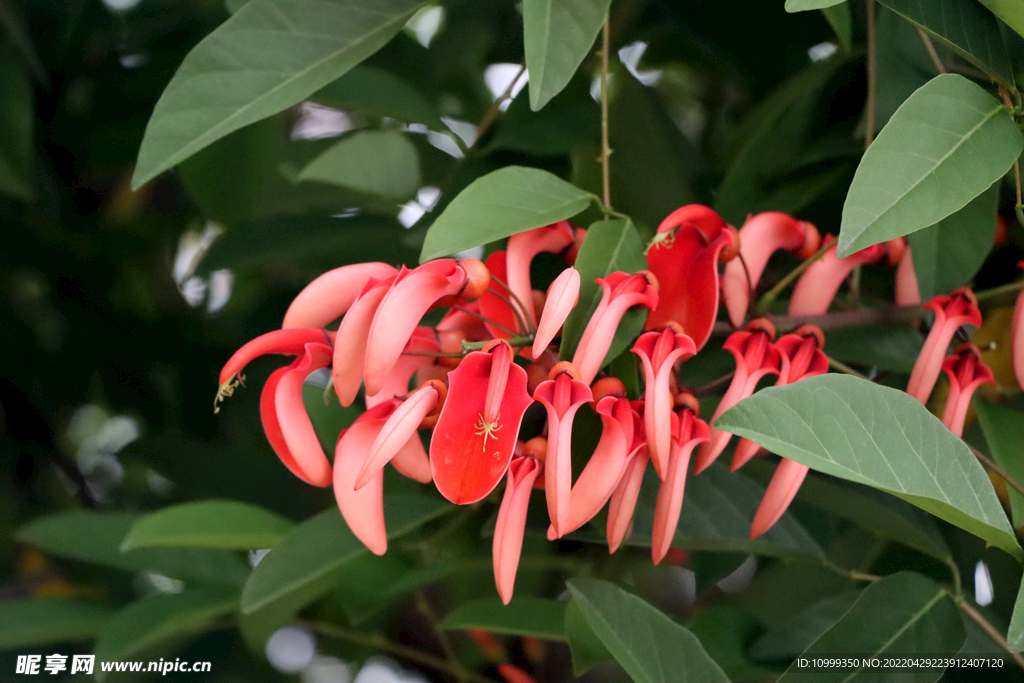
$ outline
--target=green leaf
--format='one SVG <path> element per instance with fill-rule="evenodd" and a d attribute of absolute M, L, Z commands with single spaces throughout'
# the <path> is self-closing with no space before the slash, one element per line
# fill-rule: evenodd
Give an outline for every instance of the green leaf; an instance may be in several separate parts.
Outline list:
<path fill-rule="evenodd" d="M 1024 36 L 1024 0 L 979 0 L 985 6 L 994 14 L 1005 22 L 1009 27 L 1022 36 Z"/>
<path fill-rule="evenodd" d="M 786 0 L 785 5 L 785 12 L 794 13 L 804 11 L 827 8 L 845 2 L 845 0 Z"/>
<path fill-rule="evenodd" d="M 733 683 L 770 681 L 775 679 L 779 672 L 749 662 L 745 653 L 748 647 L 748 635 L 756 626 L 756 622 L 750 614 L 731 605 L 718 604 L 700 609 L 692 621 L 687 624 L 690 630 L 700 641 L 708 653 L 722 669 Z"/>
<path fill-rule="evenodd" d="M 804 651 L 823 633 L 829 629 L 850 610 L 852 606 L 861 596 L 861 591 L 845 591 L 822 599 L 779 623 L 771 625 L 750 647 L 750 656 L 757 660 L 790 660 Z"/>
<path fill-rule="evenodd" d="M 105 513 L 86 511 L 72 511 L 47 516 L 33 521 L 14 534 L 16 539 L 54 555 L 130 571 L 154 571 L 174 578 L 234 585 L 242 584 L 249 572 L 248 564 L 233 553 L 221 550 L 184 548 L 142 548 L 120 552 L 121 544 L 129 531 L 142 516 L 134 513 Z"/>
<path fill-rule="evenodd" d="M 297 104 L 340 76 L 390 41 L 424 0 L 250 0 L 189 53 L 158 101 L 146 130 L 132 182 L 134 189 L 225 135 Z"/>
<path fill-rule="evenodd" d="M 960 614 L 944 589 L 917 573 L 902 572 L 882 579 L 868 586 L 846 614 L 802 653 L 801 658 L 856 656 L 860 659 L 890 655 L 905 656 L 953 656 L 960 650 L 966 636 Z M 819 683 L 831 681 L 865 681 L 893 680 L 936 681 L 944 669 L 913 669 L 898 671 L 898 677 L 885 677 L 878 668 L 798 668 L 794 663 L 779 680 L 787 683 L 804 680 Z"/>
<path fill-rule="evenodd" d="M 106 605 L 74 598 L 34 599 L 3 600 L 4 617 L 0 622 L 0 649 L 12 649 L 45 644 L 87 640 L 91 639 L 116 610 Z"/>
<path fill-rule="evenodd" d="M 709 656 L 697 638 L 689 631 L 643 600 L 606 581 L 577 577 L 567 583 L 573 598 L 596 635 L 636 683 L 660 682 L 671 683 L 729 681 L 721 669 Z"/>
<path fill-rule="evenodd" d="M 581 77 L 574 80 L 539 112 L 533 112 L 530 108 L 528 94 L 520 93 L 496 123 L 493 136 L 487 144 L 488 149 L 508 149 L 544 156 L 561 156 L 569 153 L 600 138 L 600 107 L 589 94 L 589 81 Z"/>
<path fill-rule="evenodd" d="M 803 502 L 852 522 L 884 538 L 894 540 L 944 562 L 950 562 L 952 557 L 949 548 L 937 529 L 933 518 L 903 501 L 868 487 L 850 484 L 825 477 L 810 475 L 804 480 L 799 492 L 799 499 Z"/>
<path fill-rule="evenodd" d="M 919 89 L 897 110 L 864 155 L 853 180 L 843 210 L 838 250 L 841 257 L 880 242 L 907 234 L 936 223 L 962 207 L 989 187 L 1009 169 L 1024 147 L 1024 139 L 1005 107 L 977 85 L 959 75 L 945 74 L 935 78 Z"/>
<path fill-rule="evenodd" d="M 852 50 L 853 45 L 852 26 L 849 4 L 845 2 L 840 2 L 842 3 L 819 9 L 833 30 L 842 49 L 848 52 Z"/>
<path fill-rule="evenodd" d="M 354 111 L 379 117 L 389 117 L 405 123 L 422 123 L 434 130 L 446 130 L 436 108 L 411 84 L 392 73 L 383 69 L 363 65 L 359 65 L 312 95 L 309 99 L 323 105 L 346 111 Z"/>
<path fill-rule="evenodd" d="M 94 649 L 97 660 L 104 661 L 125 660 L 165 641 L 190 638 L 209 626 L 217 618 L 238 611 L 238 593 L 207 589 L 186 589 L 179 593 L 160 594 L 134 602 L 111 619 L 98 636 Z M 100 682 L 107 677 L 107 673 L 96 667 L 96 677 Z"/>
<path fill-rule="evenodd" d="M 917 401 L 904 392 L 881 386 L 852 376 L 831 374 L 807 378 L 791 385 L 760 390 L 717 418 L 716 427 L 751 439 L 775 453 L 825 473 L 886 491 L 978 536 L 1018 558 L 1024 557 L 986 474 L 968 447 Z"/>
<path fill-rule="evenodd" d="M 277 544 L 293 524 L 284 518 L 255 505 L 228 500 L 193 502 L 171 506 L 145 516 L 133 525 L 121 545 L 122 550 L 156 546 L 220 548 L 239 550 L 268 548 Z"/>
<path fill-rule="evenodd" d="M 1021 457 L 1021 445 L 1024 441 L 1024 415 L 1009 408 L 976 398 L 974 405 L 983 434 L 993 460 L 1018 482 L 1024 482 L 1024 461 Z M 1011 508 L 1011 516 L 1014 528 L 1020 528 L 1024 523 L 1024 497 L 1011 487 L 1007 487 Z"/>
<path fill-rule="evenodd" d="M 571 359 L 588 323 L 601 300 L 602 288 L 594 281 L 616 271 L 633 274 L 647 267 L 643 244 L 631 220 L 600 221 L 591 225 L 577 256 L 574 267 L 580 272 L 581 284 L 578 303 L 566 320 L 561 339 L 560 358 L 565 360 Z M 610 362 L 626 349 L 642 328 L 646 318 L 645 310 L 631 310 L 624 316 L 605 360 Z"/>
<path fill-rule="evenodd" d="M 830 330 L 827 340 L 827 353 L 831 356 L 847 363 L 908 374 L 911 372 L 922 347 L 924 339 L 919 330 L 910 324 L 892 324 Z"/>
<path fill-rule="evenodd" d="M 297 526 L 257 565 L 243 589 L 241 602 L 243 614 L 250 615 L 259 612 L 267 612 L 284 619 L 330 590 L 336 581 L 339 568 L 354 557 L 369 551 L 349 530 L 337 509 L 331 508 Z M 389 539 L 396 538 L 449 511 L 451 507 L 439 495 L 423 495 L 397 494 L 385 496 L 385 513 Z"/>
<path fill-rule="evenodd" d="M 976 3 L 962 0 L 930 0 L 926 3 L 915 0 L 879 0 L 882 4 L 933 36 L 938 38 L 983 71 L 1006 84 L 1013 85 L 1013 70 L 995 18 L 992 14 Z"/>
<path fill-rule="evenodd" d="M 356 626 L 376 615 L 398 600 L 406 599 L 416 591 L 450 577 L 463 568 L 458 561 L 449 561 L 442 563 L 433 563 L 420 566 L 406 558 L 390 553 L 380 556 L 364 553 L 344 564 L 339 571 L 339 580 L 334 594 L 343 607 L 350 624 Z"/>
<path fill-rule="evenodd" d="M 1011 649 L 1015 652 L 1020 652 L 1024 651 L 1024 581 L 1022 583 L 1016 598 L 1007 636 L 1007 640 Z"/>
<path fill-rule="evenodd" d="M 402 200 L 412 197 L 421 184 L 417 148 L 399 131 L 358 131 L 342 139 L 315 158 L 301 170 L 296 179 L 302 181 L 319 181 L 366 193 Z"/>
<path fill-rule="evenodd" d="M 31 200 L 34 196 L 33 145 L 33 101 L 31 84 L 27 73 L 9 45 L 0 41 L 0 132 L 0 187 L 0 193 L 25 201 Z"/>
<path fill-rule="evenodd" d="M 595 666 L 613 659 L 611 654 L 598 637 L 589 624 L 588 619 L 583 613 L 579 602 L 575 600 L 569 600 L 565 612 L 564 629 L 570 648 L 574 675 L 579 676 Z"/>
<path fill-rule="evenodd" d="M 967 205 L 935 224 L 908 235 L 908 239 L 921 300 L 926 301 L 939 294 L 946 294 L 957 288 L 968 284 L 978 272 L 992 248 L 996 226 L 996 212 L 1000 183 L 996 182 L 993 186 L 970 201 Z"/>
<path fill-rule="evenodd" d="M 27 65 L 35 79 L 45 87 L 49 87 L 49 80 L 45 69 L 39 59 L 23 19 L 18 12 L 16 4 L 11 0 L 0 0 L 0 35 L 5 34 L 7 39 L 20 54 L 22 61 Z"/>
<path fill-rule="evenodd" d="M 487 598 L 472 601 L 459 606 L 438 623 L 437 628 L 444 630 L 480 629 L 497 635 L 530 636 L 563 642 L 566 638 L 563 626 L 565 615 L 566 603 L 548 599 L 519 596 L 507 605 L 503 605 L 499 598 Z"/>
<path fill-rule="evenodd" d="M 530 105 L 534 111 L 538 111 L 567 85 L 583 60 L 590 51 L 607 15 L 611 0 L 523 0 L 524 41 L 526 65 L 530 75 L 529 84 Z"/>
<path fill-rule="evenodd" d="M 477 179 L 456 196 L 429 228 L 420 257 L 421 262 L 445 256 L 504 238 L 523 231 L 551 224 L 578 214 L 597 198 L 550 173 L 539 169 L 516 166 L 509 166 L 490 173 Z"/>

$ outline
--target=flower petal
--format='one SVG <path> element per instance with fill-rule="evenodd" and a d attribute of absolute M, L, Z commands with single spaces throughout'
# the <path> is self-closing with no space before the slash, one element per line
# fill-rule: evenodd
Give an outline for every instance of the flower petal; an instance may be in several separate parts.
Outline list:
<path fill-rule="evenodd" d="M 546 301 L 539 322 L 532 349 L 534 359 L 540 356 L 562 327 L 567 317 L 578 301 L 580 286 L 580 274 L 576 269 L 570 267 L 565 270 L 554 280 L 549 288 Z"/>
<path fill-rule="evenodd" d="M 324 327 L 345 313 L 350 307 L 369 279 L 383 280 L 396 274 L 397 269 L 387 264 L 379 262 L 370 262 L 343 266 L 324 273 L 306 286 L 293 301 L 285 314 L 282 328 L 319 328 Z"/>
<path fill-rule="evenodd" d="M 492 554 L 496 586 L 503 603 L 508 604 L 512 597 L 516 574 L 520 557 L 529 499 L 534 483 L 541 472 L 542 466 L 537 460 L 527 457 L 521 457 L 512 461 L 508 469 L 507 484 L 499 510 L 494 534 Z"/>

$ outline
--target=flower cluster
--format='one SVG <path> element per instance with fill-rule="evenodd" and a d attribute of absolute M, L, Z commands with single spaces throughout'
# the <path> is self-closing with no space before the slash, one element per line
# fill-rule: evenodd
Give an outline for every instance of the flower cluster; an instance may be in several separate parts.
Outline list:
<path fill-rule="evenodd" d="M 574 349 L 562 348 L 561 327 L 578 302 L 582 278 L 572 264 L 586 233 L 564 221 L 511 236 L 506 248 L 481 261 L 440 259 L 409 269 L 374 262 L 340 267 L 314 280 L 292 301 L 281 327 L 246 344 L 224 365 L 218 399 L 232 393 L 247 362 L 270 352 L 295 357 L 293 363 L 272 373 L 262 389 L 261 418 L 269 441 L 285 466 L 312 486 L 332 486 L 341 512 L 354 534 L 375 554 L 387 549 L 383 504 L 384 468 L 390 462 L 403 476 L 434 485 L 445 498 L 460 506 L 483 500 L 505 480 L 493 541 L 494 574 L 502 601 L 511 600 L 532 489 L 543 487 L 550 523 L 548 539 L 558 539 L 585 525 L 608 504 L 607 543 L 613 553 L 627 536 L 648 463 L 659 479 L 652 543 L 653 561 L 660 562 L 669 552 L 679 520 L 690 461 L 696 450 L 694 473 L 703 471 L 724 451 L 732 435 L 714 428 L 714 420 L 772 374 L 780 386 L 829 371 L 821 329 L 807 324 L 778 338 L 769 319 L 747 320 L 752 296 L 771 255 L 780 248 L 805 259 L 819 252 L 819 232 L 810 224 L 773 211 L 750 217 L 738 232 L 707 207 L 692 205 L 677 210 L 663 222 L 646 253 L 648 270 L 635 273 L 613 272 L 596 280 L 602 295 Z M 954 383 L 943 421 L 959 434 L 973 388 L 991 377 L 973 346 L 965 345 L 943 362 L 950 340 L 961 323 L 981 324 L 969 290 L 927 304 L 937 316 L 907 391 L 924 402 L 942 368 Z M 735 328 L 723 346 L 736 358 L 736 371 L 710 422 L 702 421 L 694 393 L 679 385 L 677 367 L 707 344 L 718 313 L 720 293 Z M 899 240 L 839 260 L 826 240 L 823 254 L 804 271 L 793 291 L 789 312 L 794 317 L 824 314 L 846 276 L 858 265 L 883 261 L 908 263 Z M 333 389 L 343 407 L 355 403 L 362 389 L 366 410 L 338 437 L 332 464 L 322 449 L 302 403 L 301 387 L 312 372 L 329 367 Z M 643 396 L 627 397 L 622 381 L 602 373 L 622 317 L 633 307 L 647 310 L 646 326 L 631 348 L 643 369 Z M 806 466 L 782 459 L 752 523 L 751 538 L 766 532 L 788 508 L 807 472 Z M 600 440 L 574 483 L 570 448 L 574 416 L 587 403 L 602 421 Z M 566 266 L 543 293 L 533 288 L 530 263 L 543 251 L 561 256 Z M 735 449 L 731 468 L 738 469 L 763 449 L 742 438 Z M 421 325 L 425 313 L 445 309 L 435 326 Z M 528 407 L 543 405 L 544 416 L 523 423 Z M 429 430 L 429 449 L 424 449 L 419 430 Z M 913 276 L 912 266 L 901 266 L 903 280 Z"/>

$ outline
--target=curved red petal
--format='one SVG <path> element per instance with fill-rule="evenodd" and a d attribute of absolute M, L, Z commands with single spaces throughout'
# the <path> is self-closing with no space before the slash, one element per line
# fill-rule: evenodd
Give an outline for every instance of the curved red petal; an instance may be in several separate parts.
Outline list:
<path fill-rule="evenodd" d="M 315 328 L 324 327 L 345 313 L 355 300 L 369 279 L 383 280 L 398 273 L 396 268 L 381 262 L 371 262 L 347 265 L 328 271 L 308 284 L 295 298 L 285 314 L 282 329 L 306 327 Z"/>

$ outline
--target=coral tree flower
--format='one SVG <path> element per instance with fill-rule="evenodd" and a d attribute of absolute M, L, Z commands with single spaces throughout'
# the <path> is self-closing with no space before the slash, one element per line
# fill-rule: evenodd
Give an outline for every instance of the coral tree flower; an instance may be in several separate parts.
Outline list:
<path fill-rule="evenodd" d="M 732 333 L 727 339 L 723 347 L 732 353 L 736 359 L 737 367 L 732 380 L 712 418 L 711 425 L 718 416 L 744 398 L 752 394 L 761 378 L 770 373 L 778 373 L 781 361 L 780 351 L 774 347 L 775 331 L 774 326 L 765 318 L 750 321 L 745 330 Z M 694 473 L 699 473 L 709 466 L 725 449 L 732 435 L 731 433 L 712 428 L 709 442 L 702 445 L 695 462 Z"/>
<path fill-rule="evenodd" d="M 571 435 L 574 416 L 581 405 L 592 400 L 591 388 L 579 378 L 579 373 L 572 364 L 564 361 L 556 365 L 550 373 L 550 379 L 540 384 L 534 393 L 534 399 L 545 406 L 548 417 L 548 446 L 545 464 L 545 490 L 549 515 L 555 538 L 562 537 L 568 525 L 570 508 L 570 493 L 572 486 L 571 455 Z"/>
<path fill-rule="evenodd" d="M 218 399 L 231 395 L 244 367 L 254 358 L 270 353 L 298 356 L 294 363 L 272 373 L 262 389 L 260 409 L 263 427 L 272 448 L 286 466 L 299 478 L 315 486 L 328 486 L 331 481 L 331 468 L 312 426 L 302 401 L 302 383 L 311 373 L 330 364 L 332 353 L 330 334 L 319 328 L 296 328 L 275 331 L 262 335 L 244 345 L 227 362 L 221 372 Z"/>
<path fill-rule="evenodd" d="M 814 262 L 803 273 L 794 287 L 788 312 L 789 316 L 817 315 L 826 313 L 842 283 L 856 267 L 877 262 L 887 256 L 886 244 L 877 244 L 840 259 L 836 257 L 836 245 L 827 250 L 820 260 Z M 825 238 L 826 243 L 831 242 L 833 238 L 829 236 Z"/>
<path fill-rule="evenodd" d="M 658 305 L 659 297 L 657 287 L 651 283 L 647 273 L 642 272 L 631 275 L 621 272 L 614 272 L 603 278 L 599 278 L 595 281 L 602 287 L 602 298 L 583 333 L 574 355 L 572 362 L 577 369 L 583 382 L 588 383 L 592 382 L 603 364 L 621 319 L 628 309 L 634 306 L 643 306 L 653 309 Z"/>
<path fill-rule="evenodd" d="M 964 424 L 972 395 L 982 383 L 995 384 L 993 372 L 982 362 L 979 349 L 971 343 L 964 343 L 955 352 L 944 360 L 942 368 L 949 378 L 950 388 L 942 419 L 943 423 L 958 437 L 962 436 Z"/>
<path fill-rule="evenodd" d="M 679 332 L 677 323 L 658 332 L 653 331 L 641 334 L 631 351 L 640 358 L 643 365 L 645 382 L 645 426 L 650 457 L 659 476 L 664 479 L 669 463 L 672 435 L 671 421 L 672 405 L 671 381 L 675 364 L 693 356 L 696 352 L 696 346 L 690 337 Z"/>
<path fill-rule="evenodd" d="M 652 533 L 652 557 L 655 564 L 660 563 L 670 549 L 681 513 L 688 467 L 691 455 L 694 448 L 710 439 L 710 431 L 708 425 L 697 417 L 700 406 L 691 394 L 682 394 L 679 398 L 680 408 L 673 415 L 672 445 L 665 478 L 659 490 Z"/>
<path fill-rule="evenodd" d="M 629 456 L 620 479 L 611 496 L 606 529 L 609 551 L 614 554 L 631 530 L 631 521 L 639 495 L 644 474 L 650 458 L 644 427 L 644 419 L 640 416 L 635 421 L 634 437 Z M 643 411 L 643 401 L 636 401 L 632 403 L 635 410 Z"/>
<path fill-rule="evenodd" d="M 748 218 L 739 231 L 740 245 L 739 258 L 730 260 L 725 266 L 722 277 L 722 296 L 732 324 L 737 328 L 742 325 L 749 307 L 751 294 L 755 289 L 772 254 L 781 249 L 791 252 L 800 259 L 806 259 L 816 252 L 820 244 L 820 235 L 812 223 L 797 220 L 786 214 L 778 212 L 765 212 Z"/>
<path fill-rule="evenodd" d="M 535 336 L 532 352 L 534 358 L 539 357 L 562 327 L 567 317 L 578 301 L 580 286 L 580 273 L 574 268 L 570 267 L 564 270 L 550 285 Z"/>
<path fill-rule="evenodd" d="M 365 285 L 371 278 L 380 281 L 395 275 L 398 271 L 395 267 L 379 262 L 371 262 L 348 265 L 336 268 L 318 277 L 306 286 L 293 301 L 286 312 L 282 325 L 283 329 L 306 327 L 311 328 L 324 327 L 347 312 Z"/>
<path fill-rule="evenodd" d="M 734 229 L 728 227 L 718 214 L 709 208 L 698 205 L 689 205 L 674 211 L 659 226 L 654 241 L 647 251 L 648 268 L 657 280 L 659 288 L 659 301 L 647 320 L 646 329 L 653 330 L 665 327 L 671 322 L 679 323 L 684 333 L 692 338 L 698 350 L 704 346 L 710 336 L 717 313 L 719 300 L 719 285 L 718 264 L 723 254 L 734 253 L 738 240 Z"/>
<path fill-rule="evenodd" d="M 497 589 L 503 603 L 508 604 L 512 597 L 515 579 L 521 552 L 530 493 L 544 466 L 537 460 L 531 457 L 517 457 L 508 466 L 507 484 L 499 510 L 492 547 L 493 567 Z"/>
<path fill-rule="evenodd" d="M 908 383 L 907 392 L 923 404 L 925 404 L 934 387 L 942 367 L 942 363 L 950 343 L 957 330 L 964 325 L 970 325 L 976 328 L 981 326 L 982 320 L 975 296 L 969 288 L 958 288 L 949 295 L 938 295 L 925 304 L 924 308 L 935 312 L 935 319 L 914 366 Z"/>
<path fill-rule="evenodd" d="M 512 361 L 512 349 L 505 341 L 499 341 L 488 350 L 468 354 L 456 369 L 448 373 L 449 385 L 448 395 L 434 429 L 429 452 L 433 479 L 440 493 L 453 503 L 466 504 L 477 502 L 489 494 L 505 474 L 512 458 L 523 416 L 532 400 L 526 390 L 527 381 L 526 372 Z"/>

